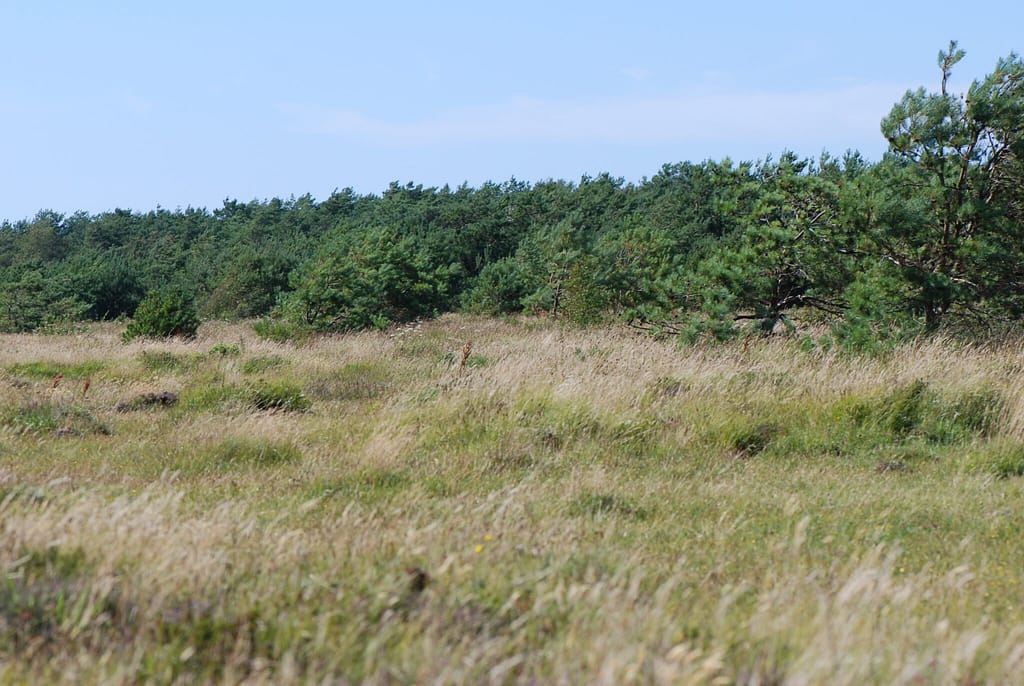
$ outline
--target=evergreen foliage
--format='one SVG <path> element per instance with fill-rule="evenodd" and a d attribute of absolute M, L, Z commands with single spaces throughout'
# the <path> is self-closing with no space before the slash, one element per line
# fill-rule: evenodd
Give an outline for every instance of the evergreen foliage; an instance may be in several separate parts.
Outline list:
<path fill-rule="evenodd" d="M 179 289 L 166 289 L 149 293 L 141 301 L 123 335 L 123 341 L 128 342 L 137 338 L 167 338 L 171 337 L 194 338 L 198 329 L 199 321 L 192 298 Z"/>
<path fill-rule="evenodd" d="M 758 162 L 709 161 L 670 164 L 636 185 L 605 174 L 571 182 L 553 180 L 436 188 L 394 183 L 379 196 L 337 191 L 320 203 L 308 196 L 243 203 L 226 199 L 221 208 L 63 215 L 45 210 L 28 220 L 0 225 L 0 331 L 33 331 L 80 319 L 103 320 L 137 314 L 126 336 L 194 333 L 195 313 L 207 318 L 263 318 L 261 328 L 275 338 L 379 328 L 460 308 L 484 314 L 541 313 L 583 325 L 616 319 L 646 330 L 702 340 L 791 332 L 810 323 L 830 329 L 830 341 L 864 349 L 943 328 L 978 329 L 1024 316 L 1024 62 L 1012 53 L 963 94 L 948 92 L 949 77 L 964 53 L 953 43 L 939 54 L 939 89 L 907 91 L 881 123 L 890 151 L 874 165 L 852 150 L 839 158 L 801 159 L 791 153 Z M 174 301 L 166 284 L 181 284 L 192 297 Z"/>

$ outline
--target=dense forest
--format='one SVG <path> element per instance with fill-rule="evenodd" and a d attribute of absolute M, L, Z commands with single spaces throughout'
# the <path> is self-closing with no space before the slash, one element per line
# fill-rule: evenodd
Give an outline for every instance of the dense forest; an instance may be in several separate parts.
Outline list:
<path fill-rule="evenodd" d="M 701 340 L 812 329 L 820 339 L 858 347 L 952 326 L 974 329 L 1017 320 L 1024 314 L 1024 61 L 1012 53 L 964 93 L 947 92 L 948 78 L 963 54 L 953 43 L 939 55 L 939 90 L 909 90 L 880 123 L 889 147 L 881 161 L 869 162 L 855 151 L 806 160 L 789 153 L 757 162 L 712 161 L 668 164 L 650 178 L 631 184 L 606 173 L 578 181 L 504 182 L 454 188 L 393 184 L 379 196 L 342 190 L 319 202 L 308 196 L 244 203 L 227 199 L 220 208 L 62 215 L 44 210 L 31 219 L 0 225 L 0 331 L 52 330 L 85 320 L 131 318 L 140 307 L 188 310 L 200 318 L 263 318 L 257 326 L 269 336 L 290 336 L 378 327 L 455 310 L 493 314 L 529 312 L 586 324 L 618 318 L 642 329 Z"/>

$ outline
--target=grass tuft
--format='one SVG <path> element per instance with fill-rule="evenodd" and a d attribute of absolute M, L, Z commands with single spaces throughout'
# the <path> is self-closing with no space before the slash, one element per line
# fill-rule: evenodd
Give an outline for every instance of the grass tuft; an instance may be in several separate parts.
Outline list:
<path fill-rule="evenodd" d="M 208 355 L 212 357 L 238 357 L 241 353 L 241 349 L 239 345 L 219 343 L 211 347 L 208 352 Z"/>
<path fill-rule="evenodd" d="M 607 493 L 587 493 L 582 494 L 570 504 L 569 512 L 574 516 L 618 515 L 642 520 L 647 519 L 649 515 L 648 511 L 635 505 L 631 500 Z"/>
<path fill-rule="evenodd" d="M 250 388 L 248 394 L 249 403 L 257 410 L 276 410 L 294 412 L 304 411 L 310 408 L 312 404 L 300 387 L 286 382 L 268 382 L 261 383 Z"/>
<path fill-rule="evenodd" d="M 257 374 L 283 366 L 287 363 L 285 358 L 277 354 L 260 356 L 247 359 L 243 364 L 241 371 L 245 374 Z"/>
<path fill-rule="evenodd" d="M 144 350 L 139 353 L 138 358 L 142 366 L 146 371 L 154 373 L 184 373 L 192 370 L 202 362 L 202 356 L 194 354 L 177 354 L 169 351 L 159 350 Z"/>
<path fill-rule="evenodd" d="M 47 361 L 29 362 L 12 365 L 8 367 L 8 372 L 13 376 L 36 380 L 44 380 L 51 381 L 59 375 L 67 379 L 74 379 L 78 380 L 94 376 L 108 368 L 108 363 L 100 360 L 86 360 L 81 362 L 69 363 L 62 363 Z"/>
<path fill-rule="evenodd" d="M 394 373 L 391 366 L 381 362 L 351 362 L 342 366 L 337 370 L 313 381 L 307 387 L 309 396 L 321 400 L 332 400 L 346 402 L 370 400 L 382 397 L 391 390 L 394 379 Z"/>
<path fill-rule="evenodd" d="M 366 469 L 347 475 L 339 479 L 329 480 L 315 484 L 309 493 L 315 497 L 328 497 L 355 500 L 368 504 L 387 502 L 404 492 L 413 484 L 409 473 L 386 469 Z"/>
<path fill-rule="evenodd" d="M 87 407 L 42 399 L 23 399 L 15 404 L 0 409 L 0 425 L 11 428 L 16 431 L 35 435 L 50 434 L 63 437 L 93 435 L 109 435 L 111 430 L 107 423 L 101 420 Z"/>

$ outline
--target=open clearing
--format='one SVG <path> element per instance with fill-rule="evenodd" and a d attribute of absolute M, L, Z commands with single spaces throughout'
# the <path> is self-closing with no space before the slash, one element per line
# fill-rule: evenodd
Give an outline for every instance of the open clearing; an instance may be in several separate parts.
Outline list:
<path fill-rule="evenodd" d="M 193 342 L 119 342 L 120 327 L 100 324 L 77 336 L 0 336 L 0 560 L 7 572 L 0 588 L 0 681 L 14 683 L 238 683 L 1024 683 L 1024 488 L 1024 348 L 1019 340 L 985 348 L 932 340 L 874 359 L 803 350 L 792 340 L 689 349 L 614 329 L 578 331 L 539 321 L 449 317 L 392 331 L 320 339 L 298 347 L 259 340 L 247 326 L 207 323 Z"/>

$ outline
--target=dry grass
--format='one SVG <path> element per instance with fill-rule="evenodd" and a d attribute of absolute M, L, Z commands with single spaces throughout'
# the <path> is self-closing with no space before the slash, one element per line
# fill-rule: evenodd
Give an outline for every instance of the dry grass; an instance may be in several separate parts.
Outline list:
<path fill-rule="evenodd" d="M 204 324 L 196 341 L 120 344 L 118 328 L 102 326 L 76 337 L 0 336 L 0 562 L 8 571 L 0 595 L 0 681 L 14 683 L 692 683 L 697 684 L 1024 683 L 1024 550 L 1020 546 L 1024 461 L 1024 350 L 1018 341 L 986 349 L 933 340 L 873 359 L 799 350 L 784 340 L 693 350 L 615 330 L 570 330 L 535 322 L 449 317 L 399 330 L 316 340 L 298 348 L 259 340 L 242 325 Z M 309 409 L 253 406 L 255 387 L 301 391 Z M 178 404 L 124 409 L 126 400 L 163 390 L 177 393 Z M 51 389 L 54 368 L 65 376 Z"/>

